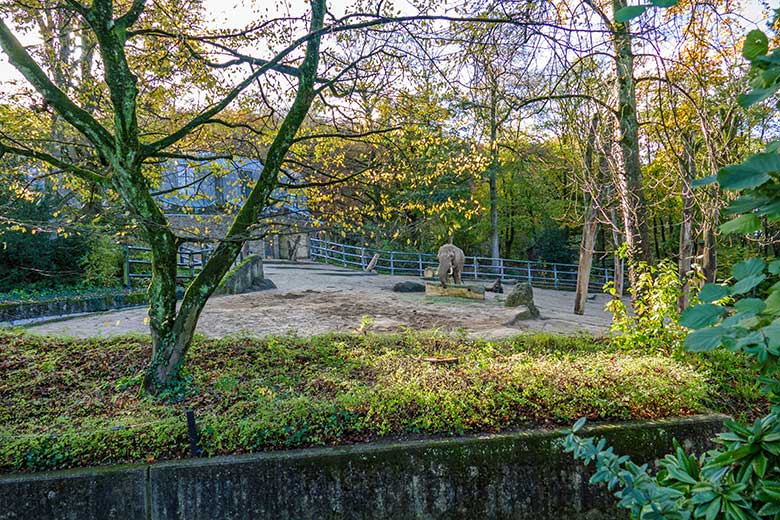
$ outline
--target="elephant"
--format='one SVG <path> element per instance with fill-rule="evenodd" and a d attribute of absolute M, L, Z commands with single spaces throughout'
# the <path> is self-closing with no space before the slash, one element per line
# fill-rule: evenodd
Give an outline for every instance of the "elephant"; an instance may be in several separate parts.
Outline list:
<path fill-rule="evenodd" d="M 462 284 L 461 277 L 464 268 L 465 260 L 464 252 L 459 248 L 452 244 L 445 244 L 439 248 L 438 253 L 439 267 L 438 272 L 442 287 L 445 287 L 449 276 L 452 274 L 455 284 Z"/>

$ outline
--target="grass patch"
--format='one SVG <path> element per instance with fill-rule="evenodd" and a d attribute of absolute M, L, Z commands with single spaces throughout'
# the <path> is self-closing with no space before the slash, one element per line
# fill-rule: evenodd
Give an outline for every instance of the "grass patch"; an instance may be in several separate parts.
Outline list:
<path fill-rule="evenodd" d="M 705 374 L 684 362 L 655 354 L 614 349 L 608 341 L 591 338 L 537 334 L 490 342 L 430 333 L 382 334 L 332 334 L 308 338 L 292 336 L 260 338 L 232 337 L 219 340 L 196 339 L 187 362 L 186 384 L 170 391 L 163 401 L 140 394 L 141 373 L 152 348 L 143 336 L 82 340 L 44 337 L 0 330 L 0 470 L 36 470 L 184 457 L 189 450 L 183 411 L 193 408 L 199 425 L 203 452 L 210 455 L 354 442 L 418 434 L 449 435 L 471 432 L 491 432 L 533 425 L 568 425 L 583 415 L 593 420 L 620 420 L 688 415 L 704 410 L 712 393 Z M 458 362 L 435 362 L 455 356 Z"/>

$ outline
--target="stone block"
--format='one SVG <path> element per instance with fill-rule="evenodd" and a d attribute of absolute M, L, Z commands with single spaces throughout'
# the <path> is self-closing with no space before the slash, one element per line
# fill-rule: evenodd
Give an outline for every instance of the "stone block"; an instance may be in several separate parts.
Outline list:
<path fill-rule="evenodd" d="M 431 283 L 426 283 L 425 288 L 425 292 L 427 296 L 440 296 L 455 297 L 481 300 L 485 300 L 485 291 L 484 287 L 477 287 L 462 285 L 448 285 L 447 287 L 443 287 L 439 284 Z"/>

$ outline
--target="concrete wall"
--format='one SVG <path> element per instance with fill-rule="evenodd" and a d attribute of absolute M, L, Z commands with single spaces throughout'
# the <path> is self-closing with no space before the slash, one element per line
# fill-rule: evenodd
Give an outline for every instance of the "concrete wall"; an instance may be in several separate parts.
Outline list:
<path fill-rule="evenodd" d="M 238 294 L 249 291 L 256 285 L 264 279 L 263 264 L 261 255 L 250 255 L 227 273 L 214 294 L 215 295 L 223 295 Z"/>
<path fill-rule="evenodd" d="M 553 431 L 530 431 L 517 433 L 317 449 L 170 462 L 148 465 L 0 477 L 0 520 L 28 518 L 63 519 L 223 519 L 457 519 L 585 519 L 590 520 L 626 518 L 625 511 L 615 509 L 613 497 L 604 489 L 587 485 L 591 469 L 576 463 L 563 451 L 559 436 Z M 722 429 L 723 416 L 703 416 L 686 419 L 594 427 L 588 433 L 607 437 L 617 452 L 631 455 L 638 462 L 654 461 L 670 451 L 675 437 L 689 449 L 699 452 L 710 447 L 709 439 Z"/>
<path fill-rule="evenodd" d="M 92 312 L 100 312 L 115 309 L 146 304 L 146 292 L 137 292 L 128 294 L 123 293 L 91 297 L 83 296 L 36 302 L 14 302 L 0 304 L 0 323 L 7 322 L 14 324 L 42 317 L 71 315 Z"/>

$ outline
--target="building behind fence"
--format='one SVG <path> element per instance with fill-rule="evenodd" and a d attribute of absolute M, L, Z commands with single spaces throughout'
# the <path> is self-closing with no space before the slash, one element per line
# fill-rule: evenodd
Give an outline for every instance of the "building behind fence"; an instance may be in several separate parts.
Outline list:
<path fill-rule="evenodd" d="M 423 277 L 426 268 L 437 269 L 439 260 L 435 254 L 383 250 L 349 245 L 313 238 L 309 238 L 310 257 L 314 260 L 341 266 L 365 270 L 375 255 L 379 255 L 373 270 L 380 273 Z M 535 287 L 565 290 L 576 290 L 578 265 L 570 264 L 473 256 L 467 256 L 462 277 L 464 281 L 468 279 L 486 281 L 491 281 L 498 278 L 506 282 L 527 281 Z M 607 282 L 614 280 L 612 268 L 592 267 L 588 288 L 592 292 L 601 292 Z"/>

